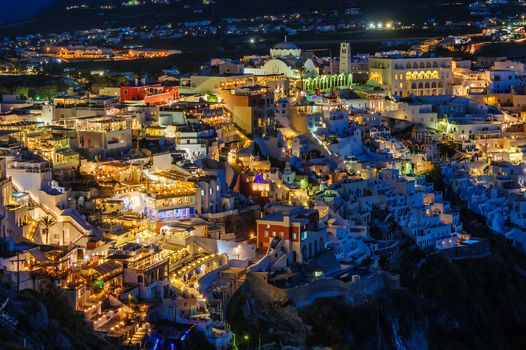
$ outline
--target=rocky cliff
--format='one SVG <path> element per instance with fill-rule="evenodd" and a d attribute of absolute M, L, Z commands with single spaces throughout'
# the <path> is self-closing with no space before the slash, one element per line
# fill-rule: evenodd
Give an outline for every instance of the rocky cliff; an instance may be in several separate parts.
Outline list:
<path fill-rule="evenodd" d="M 526 264 L 526 259 L 506 245 L 503 241 L 491 242 L 499 247 L 492 256 L 469 260 L 451 260 L 439 254 L 426 256 L 408 244 L 403 248 L 400 269 L 402 288 L 372 297 L 363 304 L 354 307 L 337 298 L 329 298 L 316 301 L 308 307 L 298 309 L 282 298 L 282 294 L 263 292 L 269 288 L 261 281 L 249 278 L 229 306 L 228 318 L 237 334 L 249 334 L 249 339 L 261 339 L 262 344 L 274 343 L 276 349 L 288 344 L 304 349 L 327 347 L 335 349 L 519 349 L 524 344 L 521 340 L 526 327 L 526 279 L 521 271 Z M 240 349 L 250 345 L 248 341 L 238 345 Z M 505 260 L 500 256 L 499 249 L 506 252 Z"/>
<path fill-rule="evenodd" d="M 0 349 L 24 349 L 24 342 L 28 349 L 65 349 L 69 350 L 92 349 L 103 350 L 116 348 L 99 337 L 83 319 L 81 315 L 73 311 L 60 295 L 58 289 L 50 288 L 40 294 L 30 290 L 23 290 L 17 295 L 2 287 L 0 300 L 2 304 L 8 296 L 9 300 L 4 310 L 17 322 L 16 329 L 11 329 L 4 327 L 0 327 Z"/>

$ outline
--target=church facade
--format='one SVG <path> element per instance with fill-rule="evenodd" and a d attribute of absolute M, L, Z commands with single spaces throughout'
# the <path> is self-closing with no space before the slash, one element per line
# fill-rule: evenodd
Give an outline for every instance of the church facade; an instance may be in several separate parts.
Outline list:
<path fill-rule="evenodd" d="M 352 74 L 348 72 L 343 72 L 336 74 L 320 74 L 320 68 L 316 66 L 315 61 L 303 53 L 301 49 L 295 44 L 289 41 L 285 41 L 275 45 L 270 51 L 269 57 L 256 67 L 245 67 L 244 73 L 259 76 L 281 75 L 285 78 L 295 81 L 295 86 L 308 92 L 327 91 L 345 89 L 349 88 L 352 83 Z"/>

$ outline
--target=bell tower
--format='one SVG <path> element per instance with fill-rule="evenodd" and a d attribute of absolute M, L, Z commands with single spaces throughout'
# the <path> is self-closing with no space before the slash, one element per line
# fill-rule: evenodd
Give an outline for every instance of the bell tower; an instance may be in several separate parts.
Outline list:
<path fill-rule="evenodd" d="M 342 42 L 340 45 L 340 54 L 339 69 L 339 73 L 347 73 L 345 74 L 351 73 L 351 60 L 350 43 L 348 42 Z"/>

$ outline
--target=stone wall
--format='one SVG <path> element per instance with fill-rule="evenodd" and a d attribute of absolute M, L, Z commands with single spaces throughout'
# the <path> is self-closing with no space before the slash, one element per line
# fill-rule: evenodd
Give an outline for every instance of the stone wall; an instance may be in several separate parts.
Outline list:
<path fill-rule="evenodd" d="M 399 288 L 400 285 L 399 276 L 379 270 L 377 270 L 366 276 L 351 282 L 345 282 L 339 279 L 327 278 L 314 280 L 305 285 L 286 289 L 281 289 L 267 283 L 264 289 L 265 294 L 272 299 L 287 299 L 299 308 L 305 307 L 310 305 L 319 298 L 336 297 L 344 298 L 346 302 L 353 304 L 358 304 L 365 300 L 367 296 L 375 294 L 383 290 Z M 261 282 L 267 282 L 263 277 L 264 273 L 249 273 L 249 278 L 253 279 L 257 279 Z"/>
<path fill-rule="evenodd" d="M 489 240 L 480 238 L 473 238 L 479 241 L 473 244 L 457 246 L 449 249 L 445 249 L 440 251 L 441 254 L 452 259 L 465 259 L 476 258 L 484 256 L 491 254 Z"/>

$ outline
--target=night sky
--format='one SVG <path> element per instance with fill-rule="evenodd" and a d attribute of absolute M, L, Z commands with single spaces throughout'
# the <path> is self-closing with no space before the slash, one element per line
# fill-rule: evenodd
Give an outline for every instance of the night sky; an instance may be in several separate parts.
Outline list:
<path fill-rule="evenodd" d="M 35 13 L 47 7 L 54 0 L 0 0 L 0 23 L 4 23 L 9 22 L 26 19 L 30 17 Z"/>

